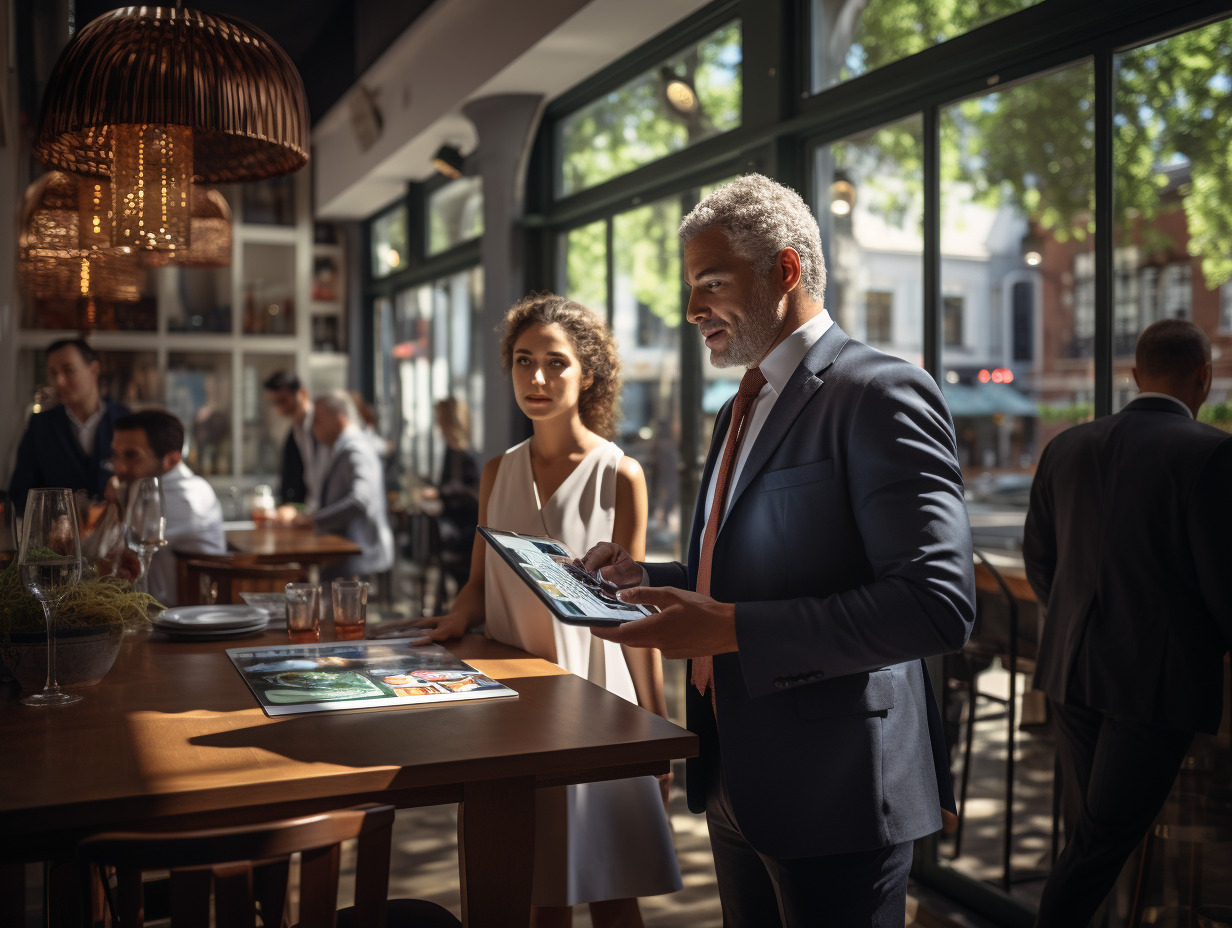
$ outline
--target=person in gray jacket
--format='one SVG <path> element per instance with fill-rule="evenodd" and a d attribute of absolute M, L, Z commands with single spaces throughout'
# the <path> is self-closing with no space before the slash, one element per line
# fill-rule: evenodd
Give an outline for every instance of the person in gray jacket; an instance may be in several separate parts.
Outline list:
<path fill-rule="evenodd" d="M 361 546 L 361 553 L 323 566 L 320 577 L 323 582 L 341 578 L 365 579 L 390 569 L 393 558 L 393 538 L 389 523 L 382 465 L 370 441 L 363 435 L 353 402 L 345 391 L 331 391 L 315 400 L 312 428 L 318 442 L 330 451 L 323 465 L 316 510 L 309 516 L 298 517 L 301 524 L 310 524 L 319 532 L 341 535 Z"/>

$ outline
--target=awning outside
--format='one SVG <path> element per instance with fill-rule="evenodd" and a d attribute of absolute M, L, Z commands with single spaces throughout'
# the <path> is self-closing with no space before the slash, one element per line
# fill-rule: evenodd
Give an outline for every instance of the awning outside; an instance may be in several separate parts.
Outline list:
<path fill-rule="evenodd" d="M 953 419 L 990 417 L 997 414 L 1024 417 L 1036 417 L 1040 414 L 1037 405 L 1017 390 L 1005 384 L 991 382 L 970 384 L 943 384 L 943 391 Z"/>

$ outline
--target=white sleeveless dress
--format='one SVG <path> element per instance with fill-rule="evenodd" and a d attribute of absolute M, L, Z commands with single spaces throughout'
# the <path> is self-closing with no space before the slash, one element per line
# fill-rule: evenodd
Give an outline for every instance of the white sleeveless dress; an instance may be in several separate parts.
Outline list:
<path fill-rule="evenodd" d="M 680 890 L 682 883 L 657 780 L 650 776 L 538 790 L 533 904 L 556 906 L 662 894 Z M 541 504 L 534 481 L 528 440 L 504 453 L 487 506 L 487 524 L 492 528 L 558 538 L 579 557 L 598 542 L 612 540 L 617 468 L 623 452 L 610 441 L 590 452 L 547 501 Z M 635 688 L 620 645 L 594 637 L 587 628 L 556 622 L 536 596 L 498 557 L 485 556 L 485 607 L 486 635 L 552 662 L 636 704 Z"/>

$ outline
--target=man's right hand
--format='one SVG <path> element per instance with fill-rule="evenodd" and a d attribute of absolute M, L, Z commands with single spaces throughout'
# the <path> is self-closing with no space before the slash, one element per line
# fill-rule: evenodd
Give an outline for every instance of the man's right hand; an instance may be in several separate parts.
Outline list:
<path fill-rule="evenodd" d="M 602 578 L 621 588 L 641 585 L 643 580 L 643 568 L 624 548 L 612 542 L 600 542 L 590 549 L 580 561 L 582 568 L 590 573 L 600 569 Z"/>

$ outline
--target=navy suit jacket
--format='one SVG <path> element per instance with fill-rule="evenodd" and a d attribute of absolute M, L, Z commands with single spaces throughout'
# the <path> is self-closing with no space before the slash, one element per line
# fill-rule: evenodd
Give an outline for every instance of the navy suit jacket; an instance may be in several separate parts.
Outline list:
<path fill-rule="evenodd" d="M 1130 403 L 1120 412 L 1064 431 L 1051 441 L 1039 459 L 1024 535 L 1024 556 L 1028 578 L 1046 612 L 1035 683 L 1054 700 L 1079 704 L 1145 724 L 1188 731 L 1215 732 L 1222 714 L 1223 660 L 1232 635 L 1232 434 L 1191 420 L 1177 404 L 1166 398 L 1144 397 Z"/>
<path fill-rule="evenodd" d="M 65 408 L 62 404 L 32 416 L 18 448 L 17 459 L 10 481 L 9 494 L 18 513 L 24 513 L 26 495 L 31 488 L 62 487 L 85 490 L 93 498 L 101 499 L 108 481 L 114 472 L 111 461 L 114 422 L 129 413 L 128 407 L 104 400 L 104 412 L 98 427 L 92 452 L 88 457 L 79 444 Z"/>
<path fill-rule="evenodd" d="M 689 763 L 689 807 L 700 812 L 717 757 L 737 822 L 753 848 L 776 857 L 798 857 L 859 851 L 912 840 L 939 829 L 941 802 L 950 803 L 947 761 L 922 657 L 958 650 L 971 632 L 975 596 L 970 532 L 951 418 L 938 386 L 922 369 L 863 345 L 832 325 L 807 354 L 778 399 L 750 451 L 713 550 L 711 596 L 735 604 L 738 651 L 714 657 L 716 710 L 690 686 L 687 695 L 689 727 L 700 735 L 701 755 Z M 694 588 L 704 515 L 700 501 L 694 515 L 689 564 L 646 565 L 651 584 Z M 718 416 L 702 483 L 702 502 L 730 422 L 730 403 Z"/>

